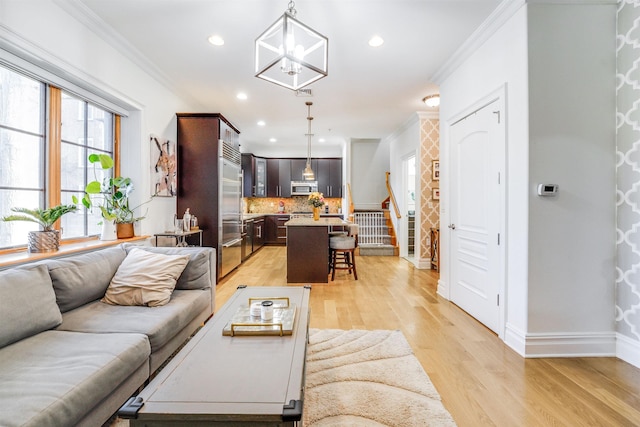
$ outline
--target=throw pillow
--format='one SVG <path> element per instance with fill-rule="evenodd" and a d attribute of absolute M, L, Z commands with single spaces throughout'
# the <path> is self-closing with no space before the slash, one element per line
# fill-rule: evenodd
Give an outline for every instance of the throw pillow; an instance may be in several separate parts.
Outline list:
<path fill-rule="evenodd" d="M 161 306 L 169 302 L 177 280 L 187 264 L 189 256 L 157 254 L 134 248 L 128 254 L 116 272 L 104 296 L 101 301 L 112 305 Z"/>
<path fill-rule="evenodd" d="M 49 273 L 46 265 L 39 265 L 32 267 L 19 267 L 0 272 L 0 348 L 43 331 L 54 328 L 61 323 L 62 317 L 56 302 L 56 298 Z"/>

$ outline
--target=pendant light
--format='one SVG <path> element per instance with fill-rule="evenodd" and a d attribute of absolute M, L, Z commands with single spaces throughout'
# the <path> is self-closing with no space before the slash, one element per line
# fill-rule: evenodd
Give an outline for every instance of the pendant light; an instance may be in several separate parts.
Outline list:
<path fill-rule="evenodd" d="M 257 38 L 255 42 L 255 76 L 293 90 L 297 90 L 328 75 L 328 38 L 322 35 L 296 19 L 295 3 L 290 1 L 287 9 L 283 15 Z"/>
<path fill-rule="evenodd" d="M 304 180 L 311 181 L 315 180 L 315 175 L 311 167 L 310 157 L 311 153 L 311 139 L 313 135 L 311 132 L 311 122 L 313 118 L 310 113 L 310 109 L 313 104 L 312 102 L 306 102 L 308 110 L 307 118 L 308 124 L 308 132 L 306 135 L 308 138 L 308 146 L 307 159 L 305 168 L 303 172 L 303 176 Z"/>

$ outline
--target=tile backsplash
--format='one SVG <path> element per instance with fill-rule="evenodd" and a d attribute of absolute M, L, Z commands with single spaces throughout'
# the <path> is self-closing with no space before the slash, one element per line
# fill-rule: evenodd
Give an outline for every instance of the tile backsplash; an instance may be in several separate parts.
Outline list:
<path fill-rule="evenodd" d="M 285 213 L 298 212 L 312 212 L 312 207 L 308 202 L 308 196 L 294 196 L 290 198 L 243 198 L 243 213 L 275 213 L 279 212 L 279 203 L 282 202 L 284 206 L 283 207 Z M 342 199 L 338 198 L 324 198 L 329 207 L 329 213 L 338 213 L 338 209 L 341 205 Z"/>

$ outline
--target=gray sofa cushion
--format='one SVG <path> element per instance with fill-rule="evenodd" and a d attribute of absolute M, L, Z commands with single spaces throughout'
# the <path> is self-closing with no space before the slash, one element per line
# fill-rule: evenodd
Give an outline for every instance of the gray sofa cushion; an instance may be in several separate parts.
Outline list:
<path fill-rule="evenodd" d="M 58 260 L 46 261 L 56 295 L 57 303 L 63 313 L 81 306 L 102 297 L 118 267 L 125 258 L 126 254 L 122 247 L 118 246 Z"/>
<path fill-rule="evenodd" d="M 51 329 L 59 325 L 62 319 L 60 311 L 57 305 L 52 283 L 46 265 L 34 265 L 29 267 L 20 267 L 0 272 L 0 348 L 12 343 L 46 330 Z"/>
<path fill-rule="evenodd" d="M 134 332 L 147 335 L 153 352 L 163 346 L 194 319 L 204 310 L 208 310 L 211 302 L 211 295 L 209 290 L 175 290 L 168 304 L 157 307 L 133 306 L 116 306 L 96 301 L 63 314 L 63 321 L 58 330 L 99 333 Z"/>
<path fill-rule="evenodd" d="M 98 402 L 105 398 L 143 364 L 147 364 L 150 351 L 147 337 L 140 334 L 92 334 L 56 331 L 47 331 L 0 349 L 0 424 L 4 426 L 73 426 Z"/>
<path fill-rule="evenodd" d="M 212 248 L 202 247 L 181 247 L 177 248 L 167 247 L 155 247 L 126 245 L 125 248 L 128 253 L 131 249 L 136 247 L 154 253 L 158 253 L 170 255 L 182 255 L 187 254 L 190 258 L 188 263 L 178 280 L 175 289 L 206 289 L 212 287 L 210 270 L 216 267 L 209 265 Z"/>

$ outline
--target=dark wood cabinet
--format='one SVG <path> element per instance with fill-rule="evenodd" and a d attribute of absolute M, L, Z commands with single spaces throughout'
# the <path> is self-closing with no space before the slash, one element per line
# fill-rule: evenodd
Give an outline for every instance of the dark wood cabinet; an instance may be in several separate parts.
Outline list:
<path fill-rule="evenodd" d="M 325 197 L 337 198 L 342 197 L 342 159 L 338 158 L 317 158 L 314 170 L 318 184 L 318 191 L 322 192 Z"/>
<path fill-rule="evenodd" d="M 265 238 L 264 245 L 286 245 L 286 226 L 283 224 L 290 220 L 290 215 L 271 215 L 265 216 Z"/>
<path fill-rule="evenodd" d="M 303 172 L 306 166 L 306 158 L 291 158 L 291 181 L 304 181 Z M 315 172 L 314 161 L 315 159 L 311 159 L 312 168 Z"/>
<path fill-rule="evenodd" d="M 181 218 L 186 209 L 190 209 L 191 214 L 197 216 L 199 226 L 203 231 L 203 245 L 218 248 L 219 200 L 219 141 L 224 140 L 237 150 L 239 131 L 220 114 L 199 114 L 177 113 L 178 182 L 177 209 L 177 216 Z"/>
<path fill-rule="evenodd" d="M 290 159 L 266 159 L 267 179 L 267 197 L 291 197 L 291 163 Z"/>
<path fill-rule="evenodd" d="M 266 163 L 266 159 L 247 154 L 242 154 L 243 186 L 243 197 L 267 197 L 266 188 L 267 168 Z"/>

